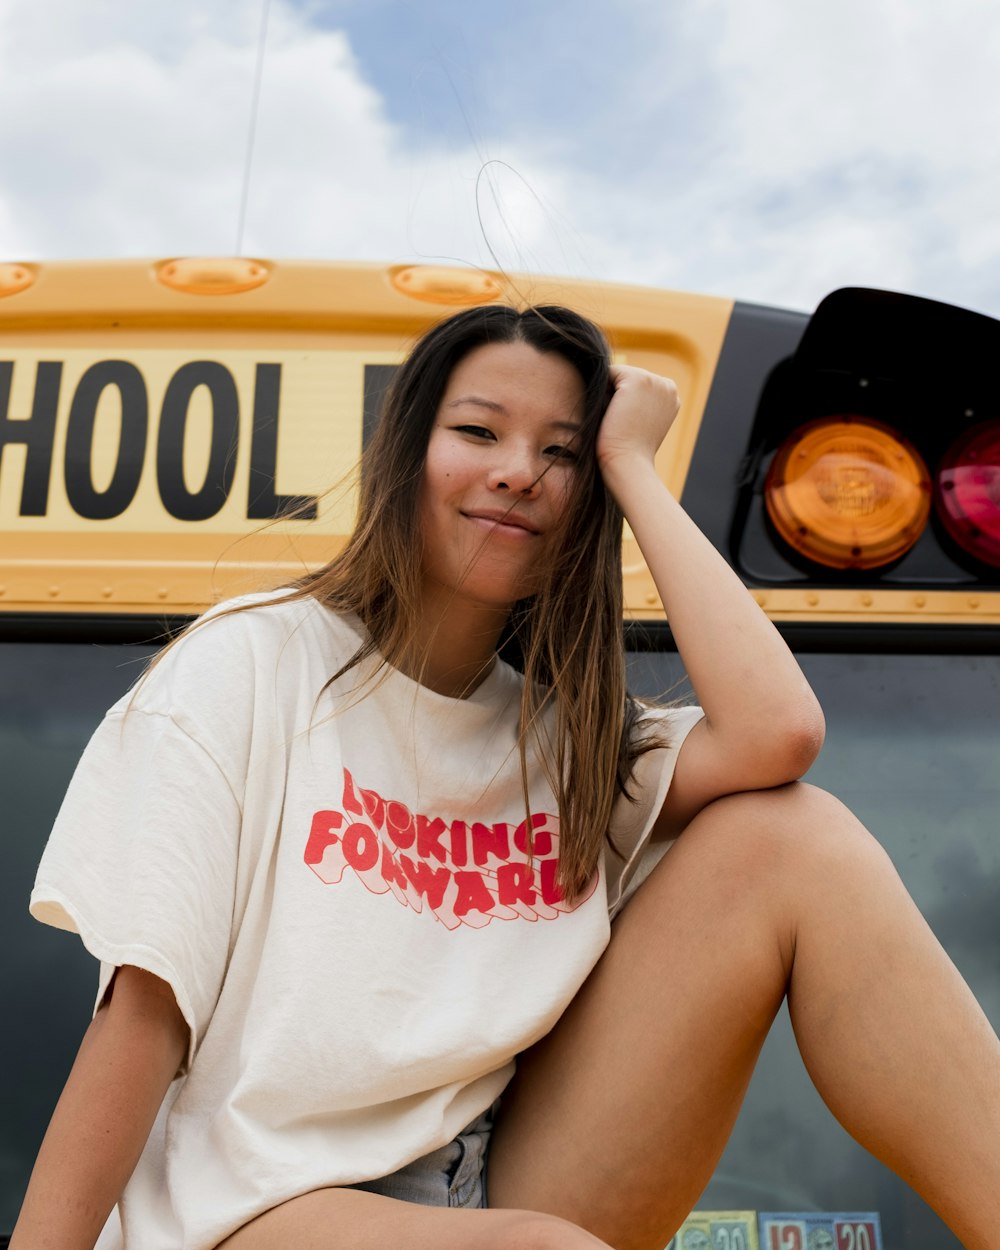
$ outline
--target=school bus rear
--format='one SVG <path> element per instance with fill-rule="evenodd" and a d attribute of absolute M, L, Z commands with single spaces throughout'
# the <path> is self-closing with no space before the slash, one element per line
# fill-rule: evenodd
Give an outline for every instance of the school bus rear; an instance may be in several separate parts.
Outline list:
<path fill-rule="evenodd" d="M 35 1152 L 92 1005 L 95 969 L 77 941 L 31 922 L 25 909 L 35 866 L 71 771 L 96 723 L 173 629 L 220 597 L 286 581 L 329 558 L 352 526 L 353 473 L 394 366 L 420 331 L 448 312 L 497 299 L 567 303 L 606 327 L 619 358 L 675 377 L 684 408 L 658 462 L 664 478 L 786 635 L 828 714 L 827 746 L 809 778 L 841 795 L 884 843 L 918 903 L 996 1026 L 1000 1023 L 1000 751 L 1000 397 L 994 377 L 1000 326 L 990 318 L 885 292 L 838 291 L 812 316 L 657 290 L 436 268 L 176 259 L 152 262 L 0 266 L 0 727 L 4 806 L 0 924 L 7 1025 L 0 1187 L 0 1245 L 12 1226 Z M 768 1042 L 739 1124 L 698 1212 L 677 1238 L 678 1250 L 786 1250 L 957 1247 L 957 1242 L 916 1197 L 845 1135 L 811 1089 L 783 1016 Z M 684 679 L 656 591 L 633 541 L 625 539 L 625 582 L 632 685 L 639 694 L 675 696 Z"/>

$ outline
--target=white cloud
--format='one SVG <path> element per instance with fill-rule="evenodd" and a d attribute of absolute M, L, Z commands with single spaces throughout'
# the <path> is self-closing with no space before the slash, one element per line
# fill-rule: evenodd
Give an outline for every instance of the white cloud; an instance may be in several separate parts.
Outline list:
<path fill-rule="evenodd" d="M 662 254 L 657 279 L 808 308 L 831 285 L 864 284 L 895 286 L 1000 311 L 1000 231 L 995 224 L 1000 168 L 995 118 L 1000 112 L 1000 30 L 992 0 L 961 0 L 946 10 L 925 0 L 843 0 L 837 5 L 760 0 L 700 0 L 674 8 L 646 5 L 650 53 L 636 74 L 631 93 L 658 99 L 660 130 L 681 127 L 673 74 L 656 65 L 669 56 L 697 65 L 698 139 L 672 173 L 653 159 L 620 194 L 638 197 L 659 210 L 660 231 L 681 242 L 671 258 Z M 617 264 L 633 273 L 649 270 L 649 256 L 621 256 Z M 646 229 L 642 251 L 648 251 L 655 232 Z"/>
<path fill-rule="evenodd" d="M 141 22 L 125 0 L 104 0 L 84 23 L 76 0 L 49 0 L 44 23 L 34 0 L 10 0 L 0 36 L 0 115 L 23 119 L 0 138 L 0 168 L 10 171 L 0 190 L 8 209 L 0 218 L 0 252 L 19 258 L 228 253 L 236 246 L 257 38 L 257 23 L 209 21 L 203 6 L 188 0 L 172 0 L 169 24 L 145 5 Z M 303 13 L 278 0 L 271 9 L 243 251 L 266 255 L 375 258 L 453 257 L 467 263 L 491 263 L 477 221 L 476 176 L 483 159 L 475 148 L 408 151 L 400 132 L 385 117 L 380 97 L 365 80 L 343 32 L 315 29 Z M 519 246 L 530 252 L 531 195 L 511 180 L 512 191 L 503 208 L 514 221 Z M 526 159 L 517 163 L 532 187 L 543 189 L 546 179 Z M 45 59 L 26 60 L 17 49 L 45 45 Z M 229 5 L 230 15 L 260 12 L 256 7 Z M 43 25 L 58 32 L 53 40 L 43 40 Z"/>
<path fill-rule="evenodd" d="M 288 0 L 273 0 L 244 250 L 259 255 L 397 260 L 426 258 L 492 264 L 487 239 L 504 267 L 652 283 L 809 308 L 833 285 L 868 284 L 901 288 L 1000 312 L 1000 167 L 992 121 L 1000 112 L 1000 31 L 988 0 L 956 0 L 946 13 L 930 0 L 842 0 L 838 6 L 782 0 L 619 0 L 641 37 L 630 59 L 600 60 L 603 107 L 580 133 L 572 80 L 565 83 L 565 111 L 537 110 L 530 126 L 512 112 L 506 133 L 487 134 L 471 119 L 475 141 L 447 142 L 425 128 L 416 142 L 390 119 L 343 32 L 319 29 Z M 137 5 L 128 0 L 7 0 L 0 26 L 0 116 L 19 119 L 0 139 L 0 249 L 11 258 L 228 253 L 235 247 L 260 10 L 256 3 Z M 546 62 L 546 48 L 526 47 L 522 64 L 496 67 L 523 96 Z"/>
<path fill-rule="evenodd" d="M 111 36 L 111 4 L 95 5 L 93 26 L 82 27 L 78 16 L 85 8 L 66 0 L 62 4 L 9 4 L 3 31 L 4 65 L 0 81 L 0 112 L 19 119 L 17 128 L 6 126 L 0 151 L 11 218 L 3 239 L 4 252 L 20 255 L 113 255 L 182 250 L 198 241 L 206 251 L 232 248 L 246 118 L 252 70 L 246 49 L 210 33 L 161 49 L 145 27 Z M 34 59 L 17 54 L 22 47 L 44 46 L 45 56 Z M 43 12 L 54 33 L 50 42 L 38 30 Z M 192 28 L 194 6 L 176 5 L 182 25 L 186 7 Z"/>

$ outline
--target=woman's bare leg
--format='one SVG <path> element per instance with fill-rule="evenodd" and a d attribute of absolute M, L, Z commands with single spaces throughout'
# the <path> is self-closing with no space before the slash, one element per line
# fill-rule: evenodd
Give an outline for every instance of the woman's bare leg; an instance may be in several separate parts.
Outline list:
<path fill-rule="evenodd" d="M 563 1220 L 531 1211 L 468 1210 L 423 1206 L 361 1191 L 332 1188 L 318 1190 L 289 1201 L 256 1218 L 225 1240 L 216 1250 L 474 1250 L 610 1250 L 603 1241 Z"/>
<path fill-rule="evenodd" d="M 767 1030 L 786 990 L 795 1033 L 808 1070 L 832 1112 L 857 1139 L 914 1186 L 971 1250 L 992 1248 L 1000 1218 L 1000 1044 L 975 1000 L 917 911 L 881 848 L 842 805 L 821 791 L 801 785 L 719 800 L 698 817 L 624 910 L 604 958 L 552 1033 L 521 1060 L 490 1149 L 490 1204 L 549 1211 L 584 1226 L 619 1250 L 659 1250 L 697 1200 L 725 1145 Z"/>

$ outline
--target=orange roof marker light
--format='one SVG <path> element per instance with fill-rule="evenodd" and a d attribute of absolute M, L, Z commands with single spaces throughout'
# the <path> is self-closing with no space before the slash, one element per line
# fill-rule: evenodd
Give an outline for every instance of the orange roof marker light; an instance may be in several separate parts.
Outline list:
<path fill-rule="evenodd" d="M 188 294 L 203 295 L 233 295 L 254 289 L 266 283 L 270 275 L 269 265 L 259 260 L 239 257 L 205 258 L 190 257 L 166 260 L 156 266 L 155 273 L 159 282 L 171 289 Z"/>
<path fill-rule="evenodd" d="M 428 303 L 459 306 L 482 304 L 498 299 L 504 294 L 504 285 L 498 276 L 485 271 L 441 266 L 411 265 L 396 268 L 390 271 L 391 284 L 403 294 Z"/>
<path fill-rule="evenodd" d="M 954 443 L 942 460 L 935 477 L 935 493 L 938 513 L 948 533 L 965 552 L 988 565 L 1000 568 L 1000 421 L 982 424 L 968 431 Z"/>
<path fill-rule="evenodd" d="M 902 557 L 917 541 L 927 524 L 931 503 L 931 483 L 927 467 L 914 447 L 893 429 L 870 418 L 841 415 L 817 419 L 797 429 L 777 451 L 765 484 L 765 503 L 770 520 L 786 543 L 808 560 L 834 569 L 862 569 L 878 568 Z"/>
<path fill-rule="evenodd" d="M 30 287 L 35 281 L 36 273 L 34 268 L 25 264 L 9 263 L 0 263 L 0 298 L 18 293 Z"/>

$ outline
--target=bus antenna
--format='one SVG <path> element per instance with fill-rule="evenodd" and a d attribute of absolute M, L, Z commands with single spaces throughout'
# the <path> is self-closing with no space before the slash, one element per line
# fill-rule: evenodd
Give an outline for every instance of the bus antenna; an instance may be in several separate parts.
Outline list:
<path fill-rule="evenodd" d="M 260 100 L 264 58 L 266 44 L 270 4 L 270 0 L 262 0 L 261 11 L 261 23 L 258 41 L 256 64 L 253 87 L 248 135 L 244 165 L 235 254 L 242 255 L 243 243 L 250 186 L 251 170 Z"/>

